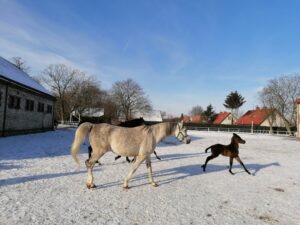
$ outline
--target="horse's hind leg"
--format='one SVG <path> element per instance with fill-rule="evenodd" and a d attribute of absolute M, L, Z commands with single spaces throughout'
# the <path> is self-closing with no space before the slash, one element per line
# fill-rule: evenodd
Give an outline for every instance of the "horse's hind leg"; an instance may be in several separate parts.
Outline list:
<path fill-rule="evenodd" d="M 136 160 L 133 165 L 132 169 L 128 174 L 124 180 L 123 188 L 126 189 L 128 189 L 128 182 L 132 176 L 136 171 L 141 164 L 146 158 L 146 156 L 138 156 L 137 155 Z"/>
<path fill-rule="evenodd" d="M 207 163 L 208 163 L 208 161 L 212 160 L 214 158 L 218 157 L 219 154 L 214 155 L 213 153 L 212 155 L 208 156 L 206 160 L 204 165 L 200 166 L 202 167 L 204 172 L 205 172 Z"/>
<path fill-rule="evenodd" d="M 91 144 L 88 148 L 88 155 L 89 155 L 88 159 L 90 159 L 92 154 L 93 150 L 91 146 Z M 102 164 L 97 160 L 95 163 L 98 163 L 100 165 Z"/>
<path fill-rule="evenodd" d="M 148 177 L 150 182 L 153 187 L 157 187 L 158 185 L 154 180 L 152 174 L 152 169 L 150 156 L 149 155 L 146 159 L 146 164 L 148 172 Z"/>
<path fill-rule="evenodd" d="M 105 151 L 101 151 L 101 149 L 94 149 L 94 151 L 92 153 L 91 157 L 87 160 L 85 162 L 87 169 L 88 175 L 86 184 L 87 188 L 95 188 L 96 186 L 93 182 L 93 175 L 92 171 L 95 164 L 98 160 L 100 157 L 104 155 Z"/>
<path fill-rule="evenodd" d="M 234 158 L 243 166 L 243 167 L 246 172 L 250 175 L 252 174 L 247 170 L 247 169 L 240 158 L 239 157 L 238 155 L 237 157 Z"/>

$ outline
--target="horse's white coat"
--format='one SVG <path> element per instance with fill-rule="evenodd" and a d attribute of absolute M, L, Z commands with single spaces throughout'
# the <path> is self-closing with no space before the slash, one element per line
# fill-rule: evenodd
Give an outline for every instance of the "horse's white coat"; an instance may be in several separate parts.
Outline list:
<path fill-rule="evenodd" d="M 93 150 L 91 158 L 85 162 L 88 170 L 87 187 L 90 188 L 94 188 L 95 186 L 93 182 L 93 176 L 92 172 L 95 162 L 101 158 L 106 152 L 111 151 L 118 155 L 125 156 L 132 156 L 137 158 L 133 165 L 132 169 L 125 178 L 123 187 L 127 189 L 128 187 L 128 182 L 132 176 L 136 171 L 142 162 L 146 160 L 147 169 L 150 183 L 154 186 L 158 184 L 153 180 L 150 156 L 153 153 L 156 146 L 161 140 L 170 135 L 174 135 L 181 141 L 187 144 L 190 144 L 190 139 L 187 135 L 186 128 L 184 127 L 182 122 L 176 123 L 169 123 L 160 123 L 155 125 L 149 126 L 144 125 L 132 128 L 120 127 L 107 124 L 100 124 L 84 123 L 80 125 L 76 131 L 74 140 L 71 149 L 71 153 L 75 161 L 78 163 L 78 160 L 76 156 L 79 150 L 81 144 L 85 138 L 86 134 L 90 130 L 89 140 Z"/>

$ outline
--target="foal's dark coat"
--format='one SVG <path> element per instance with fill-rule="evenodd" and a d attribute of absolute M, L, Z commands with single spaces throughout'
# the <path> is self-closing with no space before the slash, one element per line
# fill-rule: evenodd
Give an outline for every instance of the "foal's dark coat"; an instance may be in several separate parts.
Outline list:
<path fill-rule="evenodd" d="M 224 156 L 230 157 L 230 163 L 229 172 L 233 175 L 235 174 L 230 170 L 232 169 L 233 159 L 236 159 L 243 167 L 246 172 L 250 175 L 252 174 L 247 170 L 247 169 L 241 160 L 238 155 L 239 153 L 239 143 L 244 144 L 247 142 L 244 140 L 238 135 L 234 133 L 233 132 L 233 136 L 229 145 L 216 144 L 209 147 L 204 151 L 207 153 L 208 149 L 211 149 L 211 155 L 207 157 L 207 158 L 204 165 L 202 165 L 203 170 L 205 173 L 206 166 L 209 160 L 210 160 L 217 157 L 221 154 Z"/>
<path fill-rule="evenodd" d="M 126 127 L 135 127 L 143 125 L 146 125 L 146 123 L 142 117 L 139 117 L 141 118 L 125 121 L 126 122 L 122 122 L 117 126 Z M 90 145 L 88 148 L 89 159 L 90 159 L 92 151 L 92 147 Z M 128 156 L 127 158 L 126 156 L 126 161 L 129 163 L 134 162 L 135 158 L 134 157 L 131 161 Z M 154 153 L 157 159 L 161 160 L 161 159 L 157 154 L 155 150 Z M 115 160 L 119 159 L 121 156 L 119 155 L 115 157 Z M 101 164 L 98 160 L 97 162 L 100 166 Z"/>

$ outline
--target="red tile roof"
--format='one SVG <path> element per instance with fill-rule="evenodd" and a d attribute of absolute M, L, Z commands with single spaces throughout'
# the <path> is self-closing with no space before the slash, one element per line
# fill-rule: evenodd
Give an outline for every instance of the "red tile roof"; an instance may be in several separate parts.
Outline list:
<path fill-rule="evenodd" d="M 262 108 L 257 107 L 255 110 L 250 110 L 245 113 L 242 117 L 237 120 L 236 124 L 239 125 L 252 125 L 252 121 L 253 123 L 253 125 L 260 125 L 268 116 L 268 111 L 270 111 L 270 109 Z"/>
<path fill-rule="evenodd" d="M 299 104 L 300 104 L 300 98 L 298 98 L 297 100 L 296 98 L 296 103 Z"/>
<path fill-rule="evenodd" d="M 213 124 L 218 125 L 222 123 L 231 113 L 227 112 L 220 112 L 217 116 L 215 120 L 214 119 Z"/>
<path fill-rule="evenodd" d="M 188 123 L 186 122 L 190 122 L 190 116 L 186 115 L 184 115 L 183 118 L 183 122 Z"/>
<path fill-rule="evenodd" d="M 198 115 L 194 116 L 191 122 L 194 123 L 198 123 L 202 122 L 203 119 L 201 115 Z"/>

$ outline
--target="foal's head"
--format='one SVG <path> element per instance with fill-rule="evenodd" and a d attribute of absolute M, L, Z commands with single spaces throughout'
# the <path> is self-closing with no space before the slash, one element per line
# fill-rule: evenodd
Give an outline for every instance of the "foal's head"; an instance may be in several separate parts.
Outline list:
<path fill-rule="evenodd" d="M 183 124 L 183 122 L 180 122 L 176 124 L 175 133 L 176 138 L 183 143 L 188 144 L 192 141 L 191 140 L 189 136 L 187 134 L 187 129 Z"/>
<path fill-rule="evenodd" d="M 244 140 L 238 135 L 234 133 L 233 134 L 231 141 L 232 142 L 238 144 L 244 144 L 247 142 Z"/>

